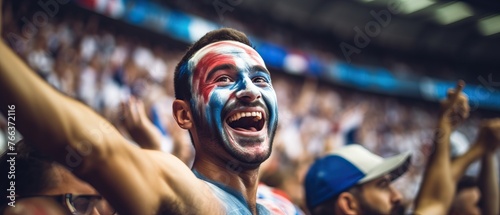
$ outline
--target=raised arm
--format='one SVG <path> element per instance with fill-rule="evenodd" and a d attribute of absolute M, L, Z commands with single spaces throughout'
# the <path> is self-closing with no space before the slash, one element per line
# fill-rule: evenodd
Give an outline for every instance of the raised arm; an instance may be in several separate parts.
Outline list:
<path fill-rule="evenodd" d="M 462 177 L 469 166 L 474 162 L 478 160 L 482 157 L 484 156 L 487 151 L 487 148 L 480 142 L 476 141 L 469 149 L 467 152 L 460 156 L 452 160 L 451 164 L 452 174 L 452 178 L 455 186 Z"/>
<path fill-rule="evenodd" d="M 499 172 L 498 171 L 497 159 L 495 157 L 496 150 L 500 144 L 500 118 L 487 120 L 482 123 L 479 134 L 478 141 L 484 142 L 484 145 L 489 146 L 484 155 L 481 161 L 481 169 L 478 180 L 478 185 L 481 192 L 481 197 L 479 205 L 483 214 L 500 214 L 499 201 L 500 203 L 500 194 L 498 176 Z"/>
<path fill-rule="evenodd" d="M 0 102 L 0 109 L 4 115 L 8 113 L 8 106 L 15 105 L 15 126 L 27 139 L 31 139 L 36 148 L 51 156 L 60 163 L 66 166 L 77 175 L 91 184 L 114 205 L 120 214 L 156 214 L 160 212 L 161 206 L 172 205 L 175 201 L 175 207 L 169 208 L 164 208 L 168 214 L 174 213 L 173 208 L 178 213 L 218 208 L 217 204 L 213 204 L 210 200 L 214 198 L 204 183 L 197 179 L 183 163 L 171 155 L 153 151 L 145 151 L 128 143 L 111 124 L 86 106 L 56 91 L 35 74 L 28 66 L 21 61 L 5 43 L 0 41 L 0 91 L 2 95 Z"/>
<path fill-rule="evenodd" d="M 432 214 L 446 214 L 455 194 L 455 184 L 452 176 L 449 145 L 451 132 L 455 129 L 458 124 L 468 117 L 469 111 L 468 100 L 466 96 L 461 92 L 465 84 L 462 80 L 457 85 L 456 89 L 449 91 L 447 99 L 442 102 L 441 106 L 441 110 L 436 131 L 433 151 L 430 155 L 424 175 L 423 181 L 415 202 L 415 214 L 423 215 Z"/>
<path fill-rule="evenodd" d="M 482 214 L 500 214 L 499 205 L 500 199 L 499 195 L 498 167 L 496 164 L 496 159 L 493 152 L 489 152 L 482 158 L 481 165 L 481 171 L 478 180 L 478 184 L 481 194 L 480 202 L 479 204 Z"/>

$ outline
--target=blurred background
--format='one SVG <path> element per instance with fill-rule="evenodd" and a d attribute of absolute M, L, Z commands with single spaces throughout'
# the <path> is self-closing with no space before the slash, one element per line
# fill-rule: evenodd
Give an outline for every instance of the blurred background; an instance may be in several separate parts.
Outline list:
<path fill-rule="evenodd" d="M 261 179 L 266 184 L 280 188 L 298 205 L 303 205 L 302 179 L 310 163 L 317 157 L 346 144 L 359 143 L 383 157 L 409 150 L 413 153 L 413 164 L 408 173 L 396 182 L 408 202 L 416 195 L 427 156 L 432 150 L 431 145 L 440 101 L 460 78 L 467 82 L 464 92 L 470 97 L 471 118 L 452 135 L 453 155 L 461 155 L 474 140 L 480 119 L 500 116 L 500 2 L 485 0 L 450 1 L 446 0 L 278 0 L 274 1 L 252 0 L 157 1 L 151 0 L 45 0 L 40 1 L 18 0 L 5 0 L 2 37 L 33 70 L 62 93 L 80 100 L 111 121 L 125 136 L 129 136 L 123 125 L 120 103 L 132 96 L 144 101 L 149 118 L 163 135 L 163 150 L 172 153 L 189 165 L 194 155 L 188 133 L 176 126 L 171 113 L 174 69 L 188 46 L 209 31 L 222 27 L 231 27 L 246 32 L 271 71 L 279 103 L 280 119 L 272 157 L 264 164 Z M 0 120 L 0 151 L 6 148 L 5 119 Z M 477 165 L 469 168 L 469 174 L 477 174 Z"/>

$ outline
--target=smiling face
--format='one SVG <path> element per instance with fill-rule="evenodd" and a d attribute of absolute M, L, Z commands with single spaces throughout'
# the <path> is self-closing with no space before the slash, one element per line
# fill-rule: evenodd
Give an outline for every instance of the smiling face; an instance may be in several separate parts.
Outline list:
<path fill-rule="evenodd" d="M 207 144 L 213 139 L 220 145 L 234 158 L 244 163 L 261 163 L 270 155 L 272 139 L 277 125 L 277 99 L 271 84 L 271 78 L 260 55 L 252 48 L 244 44 L 233 41 L 220 41 L 206 46 L 198 51 L 188 62 L 188 70 L 192 71 L 190 85 L 192 97 L 190 104 L 195 120 L 197 131 L 202 138 L 201 144 Z"/>

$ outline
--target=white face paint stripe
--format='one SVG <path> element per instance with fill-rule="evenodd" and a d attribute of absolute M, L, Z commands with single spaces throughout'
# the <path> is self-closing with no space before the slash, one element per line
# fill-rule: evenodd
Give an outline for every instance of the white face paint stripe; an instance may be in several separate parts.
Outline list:
<path fill-rule="evenodd" d="M 249 50 L 251 52 L 255 52 L 255 56 L 258 62 L 255 62 L 252 57 L 252 60 L 254 63 L 262 66 L 267 69 L 265 66 L 264 60 L 261 57 L 253 48 L 245 44 L 235 41 L 228 40 L 226 41 L 221 41 L 210 44 L 197 51 L 191 58 L 188 63 L 188 65 L 193 68 L 187 68 L 191 71 L 195 68 L 199 61 L 208 53 L 212 51 L 218 53 L 222 53 L 241 52 L 245 53 Z"/>

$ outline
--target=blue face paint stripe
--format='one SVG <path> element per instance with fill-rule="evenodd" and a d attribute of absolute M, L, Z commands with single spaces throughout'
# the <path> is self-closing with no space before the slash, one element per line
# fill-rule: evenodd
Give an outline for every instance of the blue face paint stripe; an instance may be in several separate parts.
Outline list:
<path fill-rule="evenodd" d="M 270 74 L 263 70 L 267 70 L 257 53 L 250 52 L 246 49 L 244 53 L 230 47 L 231 45 L 224 44 L 219 47 L 214 47 L 213 50 L 207 50 L 195 58 L 186 65 L 187 71 L 182 75 L 189 75 L 189 81 L 192 98 L 189 101 L 198 131 L 204 135 L 201 140 L 206 141 L 203 143 L 221 145 L 231 155 L 238 160 L 250 162 L 262 162 L 269 156 L 271 143 L 277 124 L 278 117 L 276 95 L 272 87 Z M 237 97 L 237 93 L 246 90 L 254 94 L 258 94 L 259 106 L 265 107 L 267 135 L 261 132 L 256 135 L 245 135 L 240 132 L 225 129 L 225 118 L 229 112 L 235 110 L 232 108 L 244 108 L 252 106 Z M 215 77 L 208 81 L 205 73 L 212 68 L 228 63 L 233 65 L 237 70 L 229 71 L 220 70 Z M 233 79 L 231 82 L 218 82 L 219 74 L 228 76 Z M 255 141 L 260 145 L 244 145 L 250 141 Z M 261 77 L 263 82 L 254 82 L 254 77 Z M 236 50 L 228 53 L 220 53 L 228 50 Z M 194 62 L 199 62 L 201 65 L 194 65 Z M 192 70 L 196 67 L 196 71 Z M 206 137 L 210 139 L 203 139 Z"/>

